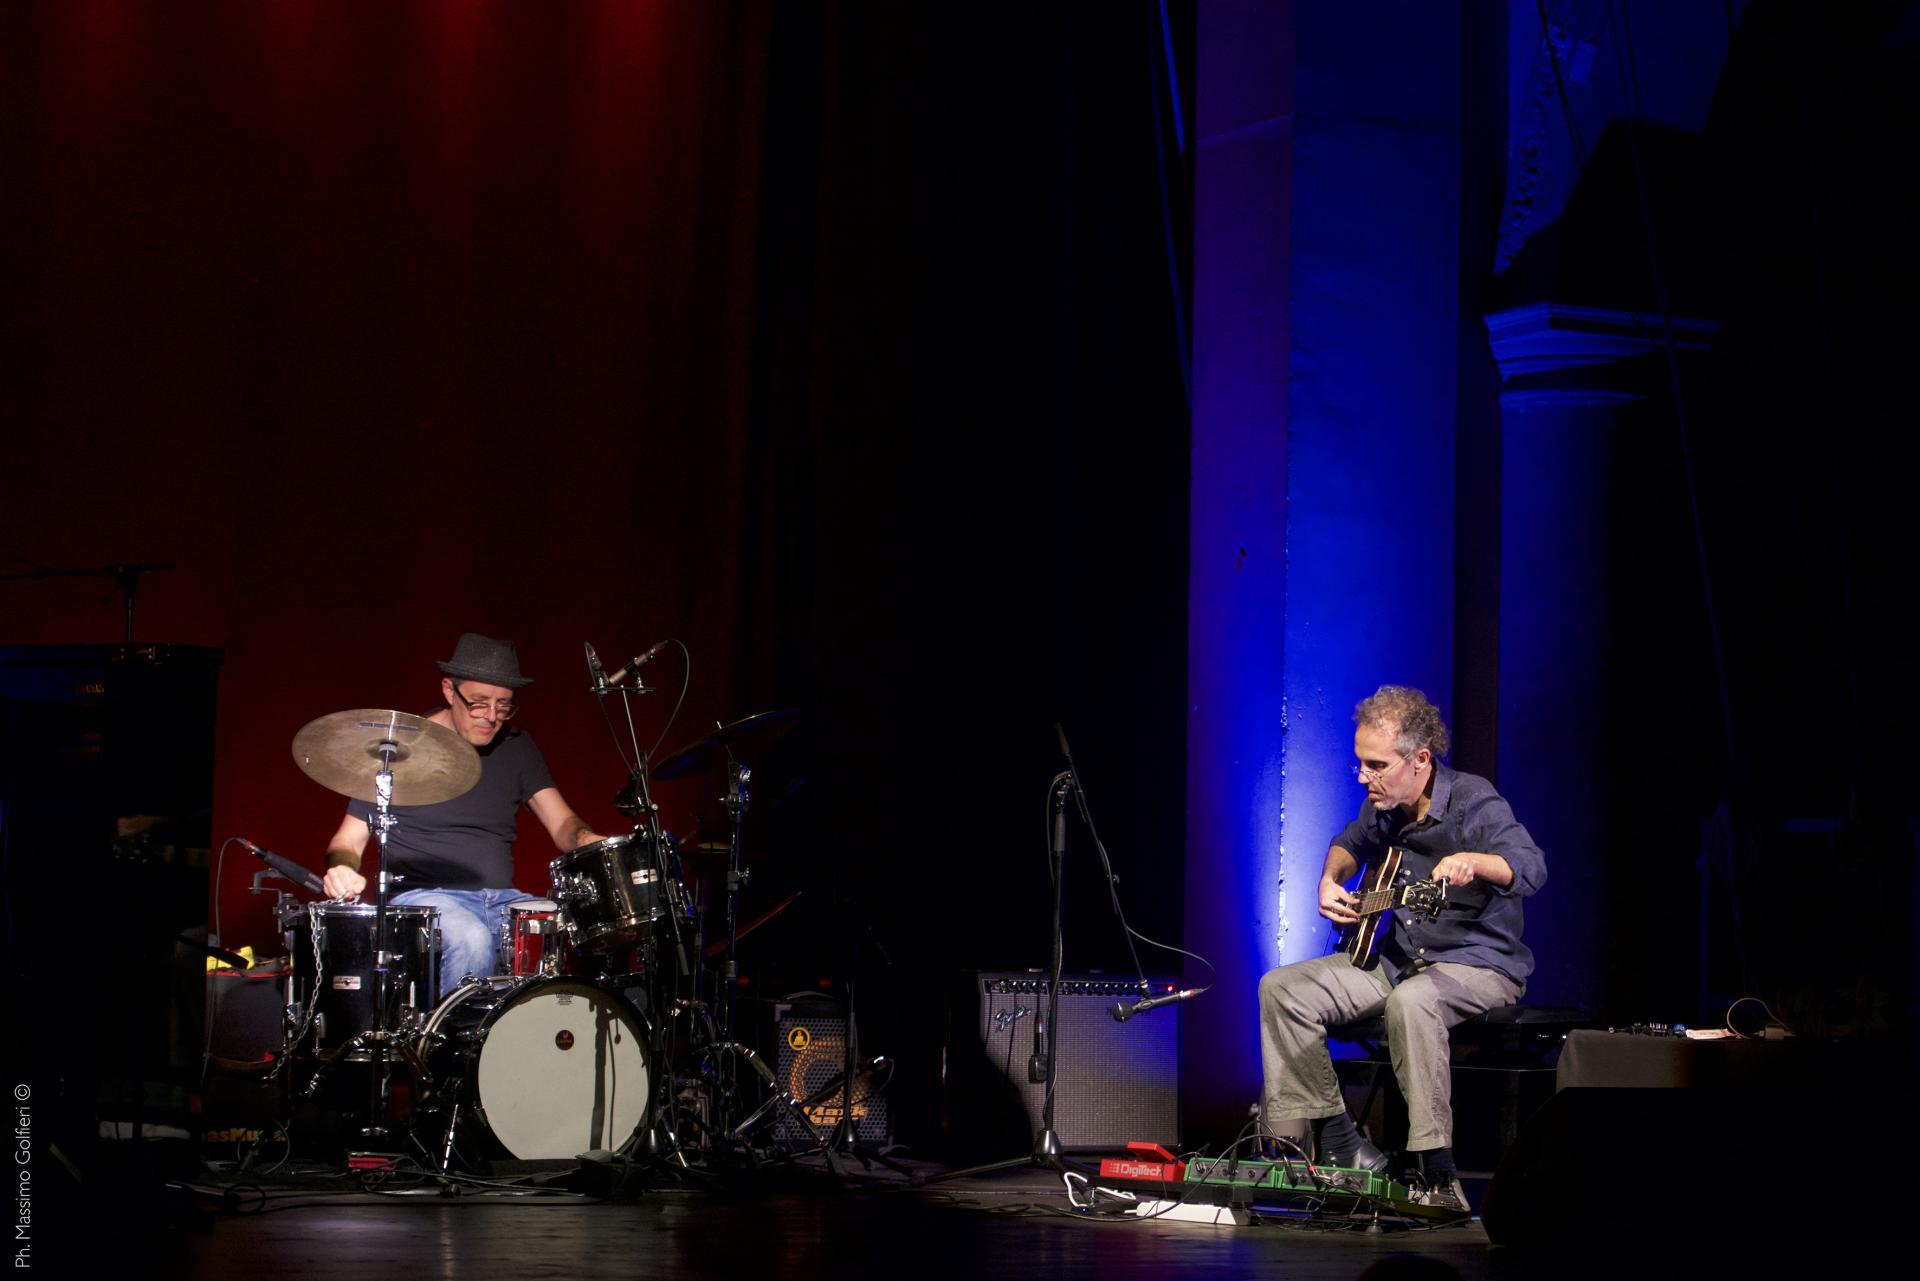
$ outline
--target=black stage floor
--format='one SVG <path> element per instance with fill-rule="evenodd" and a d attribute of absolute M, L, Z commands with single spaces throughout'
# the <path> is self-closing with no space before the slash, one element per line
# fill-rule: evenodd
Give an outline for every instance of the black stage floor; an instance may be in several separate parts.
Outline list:
<path fill-rule="evenodd" d="M 85 1249 L 92 1255 L 132 1256 L 141 1277 L 324 1278 L 422 1281 L 426 1278 L 877 1277 L 897 1278 L 1030 1276 L 1177 1281 L 1209 1277 L 1354 1278 L 1362 1275 L 1447 1278 L 1565 1276 L 1580 1250 L 1575 1237 L 1565 1257 L 1522 1256 L 1490 1246 L 1478 1221 L 1374 1233 L 1265 1220 L 1239 1227 L 1076 1214 L 1059 1175 L 1032 1166 L 921 1187 L 879 1168 L 838 1178 L 811 1160 L 713 1186 L 659 1181 L 599 1198 L 569 1192 L 490 1189 L 473 1182 L 456 1191 L 401 1179 L 370 1193 L 344 1175 L 286 1170 L 247 1178 L 215 1174 L 172 1184 L 162 1205 L 124 1204 L 101 1217 Z M 79 1274 L 42 1250 L 33 1262 L 54 1275 Z M 911 1162 L 918 1175 L 940 1168 Z"/>

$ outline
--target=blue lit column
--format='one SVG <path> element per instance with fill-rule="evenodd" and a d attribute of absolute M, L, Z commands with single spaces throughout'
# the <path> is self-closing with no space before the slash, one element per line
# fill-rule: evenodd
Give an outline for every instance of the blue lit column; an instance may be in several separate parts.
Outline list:
<path fill-rule="evenodd" d="M 1650 361 L 1659 358 L 1660 320 L 1613 310 L 1540 303 L 1490 315 L 1486 324 L 1503 379 L 1498 762 L 1498 786 L 1548 857 L 1548 888 L 1527 905 L 1527 938 L 1539 962 L 1527 998 L 1536 1003 L 1591 1005 L 1607 950 L 1603 912 L 1609 859 L 1623 852 L 1608 848 L 1606 762 L 1595 755 L 1605 721 L 1610 460 L 1615 414 L 1664 382 Z M 1704 348 L 1714 327 L 1707 322 L 1682 318 L 1673 325 L 1678 349 Z"/>
<path fill-rule="evenodd" d="M 1356 812 L 1361 796 L 1351 776 L 1351 706 L 1383 681 L 1421 685 L 1446 708 L 1451 674 L 1461 77 L 1461 13 L 1455 2 L 1402 6 L 1384 23 L 1373 6 L 1209 0 L 1198 11 L 1193 446 L 1185 939 L 1219 966 L 1216 992 L 1187 1006 L 1183 1093 L 1195 1129 L 1231 1135 L 1257 1094 L 1260 1072 L 1254 987 L 1265 969 L 1325 952 L 1329 929 L 1317 913 L 1317 881 L 1329 841 Z"/>
<path fill-rule="evenodd" d="M 1260 1063 L 1253 998 L 1256 981 L 1272 965 L 1279 920 L 1281 765 L 1286 637 L 1288 332 L 1292 149 L 1292 18 L 1287 5 L 1206 3 L 1199 12 L 1196 105 L 1192 470 L 1190 519 L 1189 698 L 1184 933 L 1186 945 L 1218 966 L 1216 991 L 1184 1008 L 1183 1093 L 1190 1133 L 1233 1134 L 1258 1091 Z"/>

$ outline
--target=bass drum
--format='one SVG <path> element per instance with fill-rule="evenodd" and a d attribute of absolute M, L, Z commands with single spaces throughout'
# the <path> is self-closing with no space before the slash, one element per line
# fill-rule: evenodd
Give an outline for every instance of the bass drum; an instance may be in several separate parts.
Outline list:
<path fill-rule="evenodd" d="M 631 1143 L 647 1120 L 651 1085 L 644 1020 L 622 996 L 588 981 L 565 976 L 524 981 L 475 981 L 462 986 L 441 1002 L 423 1027 L 417 1049 L 435 1076 L 436 1090 L 450 1090 L 510 1156 L 524 1160 L 571 1158 L 592 1149 L 619 1150 Z"/>

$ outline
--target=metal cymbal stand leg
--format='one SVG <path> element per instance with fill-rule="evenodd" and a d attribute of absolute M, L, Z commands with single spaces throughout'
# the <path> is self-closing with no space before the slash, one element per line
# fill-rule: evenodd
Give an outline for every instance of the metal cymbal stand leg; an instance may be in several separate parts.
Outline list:
<path fill-rule="evenodd" d="M 822 1135 L 799 1101 L 779 1080 L 763 1058 L 748 1046 L 735 1042 L 717 1042 L 707 1048 L 744 1059 L 762 1079 L 768 1091 L 768 1096 L 755 1110 L 726 1133 L 727 1138 L 741 1142 L 752 1129 L 780 1113 L 784 1113 L 801 1127 L 813 1140 L 812 1150 L 826 1152 L 831 1163 L 834 1156 L 830 1139 Z"/>

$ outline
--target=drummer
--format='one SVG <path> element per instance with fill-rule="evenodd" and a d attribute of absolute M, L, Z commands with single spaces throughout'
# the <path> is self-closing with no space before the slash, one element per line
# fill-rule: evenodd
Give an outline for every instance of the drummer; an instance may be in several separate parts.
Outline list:
<path fill-rule="evenodd" d="M 452 730 L 475 749 L 482 763 L 479 781 L 463 795 L 432 805 L 390 807 L 397 820 L 382 851 L 389 871 L 404 878 L 392 905 L 433 907 L 439 911 L 441 989 L 450 990 L 466 975 L 486 976 L 498 972 L 500 942 L 510 905 L 538 897 L 512 887 L 514 864 L 512 849 L 519 807 L 529 807 L 561 853 L 603 839 L 564 801 L 530 735 L 510 723 L 519 710 L 517 692 L 532 682 L 521 674 L 515 644 L 467 632 L 460 637 L 451 660 L 438 663 L 445 706 L 426 718 Z M 354 799 L 327 849 L 326 893 L 337 898 L 356 898 L 368 884 L 360 869 L 369 842 L 373 803 Z"/>

